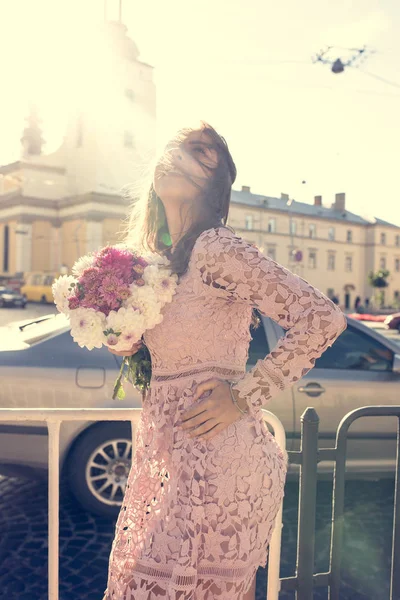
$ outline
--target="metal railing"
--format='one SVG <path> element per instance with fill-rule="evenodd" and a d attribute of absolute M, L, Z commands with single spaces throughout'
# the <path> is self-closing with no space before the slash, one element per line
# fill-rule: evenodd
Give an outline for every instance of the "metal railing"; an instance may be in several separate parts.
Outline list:
<path fill-rule="evenodd" d="M 14 408 L 12 409 L 0 409 L 0 422 L 38 421 L 47 423 L 49 436 L 48 451 L 49 481 L 48 490 L 48 600 L 58 600 L 59 596 L 59 472 L 59 442 L 60 426 L 63 421 L 130 421 L 132 425 L 132 447 L 134 452 L 135 433 L 142 408 L 116 409 L 67 408 L 57 409 L 37 409 Z M 275 520 L 275 527 L 270 544 L 268 570 L 268 600 L 278 600 L 280 585 L 280 561 L 282 518 L 282 503 Z M 286 450 L 286 440 L 285 431 L 282 424 L 276 416 L 267 410 L 262 409 L 263 419 L 273 427 L 276 440 L 282 450 Z"/>
<path fill-rule="evenodd" d="M 314 588 L 323 586 L 328 587 L 328 600 L 339 600 L 341 563 L 341 551 L 343 542 L 344 520 L 345 467 L 348 429 L 355 420 L 362 417 L 397 416 L 397 443 L 393 521 L 392 556 L 390 590 L 390 600 L 398 600 L 400 596 L 400 406 L 384 405 L 357 408 L 345 415 L 338 426 L 335 448 L 318 449 L 318 434 L 319 418 L 314 408 L 308 407 L 301 417 L 301 451 L 288 451 L 289 463 L 300 465 L 300 478 L 296 572 L 296 576 L 284 578 L 280 580 L 282 590 L 295 590 L 297 600 L 312 600 Z M 324 460 L 334 462 L 332 505 L 332 529 L 329 572 L 314 574 L 315 527 L 316 505 L 317 463 Z"/>

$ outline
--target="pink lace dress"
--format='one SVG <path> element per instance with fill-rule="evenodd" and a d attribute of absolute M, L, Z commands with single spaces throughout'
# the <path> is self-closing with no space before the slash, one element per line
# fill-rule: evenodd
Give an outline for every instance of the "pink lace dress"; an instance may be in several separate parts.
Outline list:
<path fill-rule="evenodd" d="M 263 421 L 261 409 L 275 395 L 298 380 L 313 367 L 315 361 L 346 327 L 346 320 L 341 310 L 319 291 L 268 257 L 224 226 L 203 231 L 195 242 L 187 272 L 182 276 L 172 302 L 163 309 L 164 320 L 144 336 L 152 357 L 152 381 L 146 396 L 136 434 L 136 447 L 111 550 L 107 586 L 103 600 L 239 600 L 250 587 L 257 568 L 266 565 L 268 548 L 276 516 L 284 495 L 287 459 Z M 190 405 L 198 383 L 211 378 L 235 380 L 239 396 L 246 399 L 251 411 L 208 440 L 190 436 L 175 426 L 181 412 Z M 269 355 L 245 373 L 250 337 L 249 328 L 253 306 L 288 330 Z"/>

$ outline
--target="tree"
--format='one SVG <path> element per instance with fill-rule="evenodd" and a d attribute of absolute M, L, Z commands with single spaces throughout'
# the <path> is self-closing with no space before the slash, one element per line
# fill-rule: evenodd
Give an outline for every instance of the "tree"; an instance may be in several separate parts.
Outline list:
<path fill-rule="evenodd" d="M 368 281 L 370 285 L 374 288 L 374 301 L 379 307 L 383 307 L 384 295 L 383 289 L 389 285 L 389 283 L 387 280 L 390 274 L 389 270 L 381 269 L 375 273 L 371 271 L 368 275 Z"/>

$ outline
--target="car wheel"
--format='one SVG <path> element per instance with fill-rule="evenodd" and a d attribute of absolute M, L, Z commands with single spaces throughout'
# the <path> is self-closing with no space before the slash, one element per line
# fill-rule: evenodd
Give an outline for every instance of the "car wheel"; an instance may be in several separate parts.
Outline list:
<path fill-rule="evenodd" d="M 46 304 L 47 302 L 46 296 L 44 294 L 41 298 L 41 302 L 42 304 Z"/>
<path fill-rule="evenodd" d="M 72 492 L 80 504 L 88 511 L 99 515 L 114 518 L 118 516 L 124 495 L 132 459 L 132 439 L 130 423 L 122 422 L 98 423 L 83 433 L 75 442 L 68 456 L 66 465 L 67 479 Z"/>

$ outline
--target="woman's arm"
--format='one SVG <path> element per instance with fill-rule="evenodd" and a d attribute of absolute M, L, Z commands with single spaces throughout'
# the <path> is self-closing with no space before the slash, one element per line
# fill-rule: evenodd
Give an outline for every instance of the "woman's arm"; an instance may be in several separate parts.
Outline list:
<path fill-rule="evenodd" d="M 256 248 L 226 228 L 220 227 L 204 231 L 200 237 L 195 258 L 196 265 L 200 272 L 202 281 L 216 290 L 217 295 L 229 300 L 240 301 L 258 310 L 278 323 L 287 331 L 285 336 L 280 339 L 273 351 L 255 365 L 233 388 L 237 393 L 238 398 L 247 401 L 250 411 L 254 413 L 276 395 L 303 377 L 314 365 L 316 360 L 336 339 L 347 328 L 347 321 L 341 310 L 321 292 L 302 278 L 294 274 L 262 253 Z"/>

